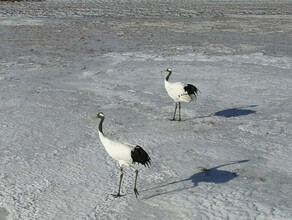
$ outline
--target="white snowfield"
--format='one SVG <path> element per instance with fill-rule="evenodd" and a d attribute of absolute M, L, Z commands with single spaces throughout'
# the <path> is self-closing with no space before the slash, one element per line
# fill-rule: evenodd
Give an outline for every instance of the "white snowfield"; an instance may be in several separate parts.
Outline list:
<path fill-rule="evenodd" d="M 0 2 L 0 220 L 14 219 L 156 219 L 175 220 L 179 219 L 212 220 L 224 219 L 237 220 L 287 220 L 292 218 L 292 28 L 291 1 L 227 1 L 222 0 L 212 1 L 154 1 L 146 0 L 124 1 L 47 1 L 36 2 Z M 109 195 L 118 191 L 119 165 L 109 157 L 98 138 L 98 121 L 88 120 L 101 111 L 105 113 L 104 132 L 108 138 L 140 145 L 151 157 L 151 169 L 138 165 L 139 173 L 137 188 L 140 194 L 136 200 L 133 190 L 134 173 L 125 167 L 121 198 L 115 198 Z M 175 102 L 165 92 L 164 81 L 167 74 L 160 73 L 167 68 L 174 70 L 169 81 L 179 81 L 196 85 L 200 91 L 196 102 L 182 103 L 181 122 L 171 122 Z"/>

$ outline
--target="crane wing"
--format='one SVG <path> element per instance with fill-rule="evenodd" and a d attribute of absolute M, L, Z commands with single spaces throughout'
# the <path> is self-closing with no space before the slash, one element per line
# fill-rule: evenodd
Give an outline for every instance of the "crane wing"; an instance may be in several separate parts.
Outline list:
<path fill-rule="evenodd" d="M 190 102 L 192 99 L 189 95 L 187 91 L 185 90 L 186 84 L 179 82 L 175 82 L 177 83 L 172 83 L 169 89 L 170 96 L 177 102 L 183 101 L 184 102 Z"/>
<path fill-rule="evenodd" d="M 136 162 L 141 164 L 145 166 L 145 168 L 147 164 L 148 168 L 151 164 L 151 160 L 149 156 L 145 150 L 141 147 L 137 145 L 136 146 L 131 152 L 131 156 L 133 161 L 133 163 L 137 163 Z"/>
<path fill-rule="evenodd" d="M 198 89 L 198 88 L 191 84 L 187 84 L 184 88 L 184 90 L 188 93 L 186 94 L 197 96 L 199 90 Z"/>

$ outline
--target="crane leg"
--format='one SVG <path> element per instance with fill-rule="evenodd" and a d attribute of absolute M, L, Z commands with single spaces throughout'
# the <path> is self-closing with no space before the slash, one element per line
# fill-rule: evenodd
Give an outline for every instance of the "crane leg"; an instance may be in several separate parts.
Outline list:
<path fill-rule="evenodd" d="M 181 103 L 179 101 L 178 105 L 179 103 L 179 120 L 177 121 L 181 121 Z"/>
<path fill-rule="evenodd" d="M 175 118 L 177 107 L 177 102 L 175 102 L 175 108 L 173 118 L 170 120 L 173 121 L 175 120 Z"/>
<path fill-rule="evenodd" d="M 118 193 L 116 194 L 112 194 L 112 196 L 114 196 L 116 198 L 120 197 L 122 195 L 120 193 L 122 181 L 123 175 L 123 170 L 121 166 L 120 171 L 120 179 Z"/>
<path fill-rule="evenodd" d="M 138 191 L 136 187 L 137 183 L 138 171 L 139 170 L 135 170 L 136 176 L 135 177 L 134 188 L 134 192 L 137 199 L 138 194 L 139 195 Z"/>

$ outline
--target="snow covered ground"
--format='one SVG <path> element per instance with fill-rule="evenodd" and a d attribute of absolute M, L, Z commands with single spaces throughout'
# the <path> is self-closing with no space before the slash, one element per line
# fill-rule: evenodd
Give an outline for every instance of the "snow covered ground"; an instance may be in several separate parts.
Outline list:
<path fill-rule="evenodd" d="M 0 219 L 197 219 L 292 219 L 292 92 L 292 26 L 291 1 L 223 1 L 154 1 L 146 0 L 124 1 L 55 1 L 0 3 Z M 134 173 L 126 168 L 122 190 L 123 197 L 116 199 L 109 194 L 117 192 L 119 173 L 118 165 L 107 155 L 98 138 L 97 131 L 98 122 L 88 119 L 100 111 L 105 113 L 104 131 L 106 135 L 115 139 L 141 145 L 149 154 L 153 163 L 150 169 L 139 166 L 138 188 L 140 195 L 136 200 L 133 190 Z M 170 122 L 175 105 L 164 89 L 164 74 L 160 71 L 167 68 L 173 68 L 172 82 L 177 80 L 196 85 L 201 92 L 196 103 L 182 104 L 182 122 Z"/>

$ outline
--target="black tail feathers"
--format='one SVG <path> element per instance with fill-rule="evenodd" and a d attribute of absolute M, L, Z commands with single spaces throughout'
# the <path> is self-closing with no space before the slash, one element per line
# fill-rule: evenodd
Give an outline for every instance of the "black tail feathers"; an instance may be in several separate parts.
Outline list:
<path fill-rule="evenodd" d="M 147 164 L 148 168 L 151 164 L 151 160 L 149 156 L 145 150 L 141 147 L 137 145 L 131 152 L 131 156 L 133 161 L 133 163 L 139 163 L 145 166 L 145 168 Z"/>
<path fill-rule="evenodd" d="M 186 84 L 188 85 L 184 87 L 185 91 L 190 95 L 192 95 L 192 94 L 196 96 L 198 95 L 198 90 L 199 92 L 198 88 L 191 84 Z"/>

